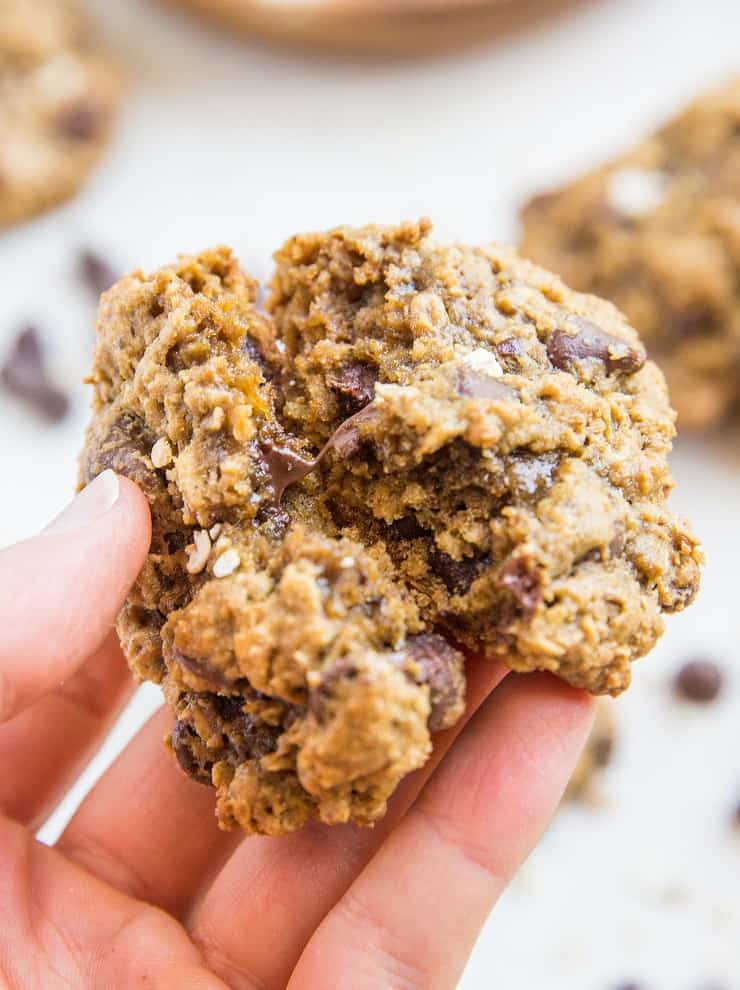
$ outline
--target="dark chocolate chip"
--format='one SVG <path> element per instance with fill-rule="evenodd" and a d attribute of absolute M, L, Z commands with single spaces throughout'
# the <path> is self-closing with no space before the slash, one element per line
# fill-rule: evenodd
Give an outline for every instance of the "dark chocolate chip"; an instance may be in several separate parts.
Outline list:
<path fill-rule="evenodd" d="M 391 539 L 397 539 L 408 540 L 420 538 L 429 535 L 429 531 L 423 528 L 414 516 L 406 516 L 391 523 L 387 528 L 388 534 Z"/>
<path fill-rule="evenodd" d="M 616 990 L 644 990 L 644 988 L 639 984 L 635 982 L 630 982 L 621 984 L 614 989 Z"/>
<path fill-rule="evenodd" d="M 85 141 L 93 139 L 99 133 L 103 120 L 99 107 L 88 102 L 79 102 L 64 108 L 57 116 L 57 126 L 60 132 L 67 138 L 78 141 Z"/>
<path fill-rule="evenodd" d="M 328 386 L 337 396 L 342 414 L 349 417 L 358 412 L 370 403 L 374 396 L 375 386 L 377 379 L 377 370 L 367 365 L 349 365 L 328 376 L 327 381 Z"/>
<path fill-rule="evenodd" d="M 211 772 L 212 762 L 199 760 L 195 755 L 194 748 L 199 741 L 193 729 L 184 722 L 177 720 L 174 727 L 171 738 L 173 750 L 179 765 L 186 774 L 199 783 L 208 786 L 212 786 Z"/>
<path fill-rule="evenodd" d="M 517 616 L 529 619 L 533 615 L 543 598 L 541 573 L 524 558 L 515 556 L 500 568 L 498 576 L 499 583 L 511 596 L 515 604 Z"/>
<path fill-rule="evenodd" d="M 208 661 L 198 658 L 194 658 L 184 654 L 175 648 L 171 650 L 173 660 L 187 670 L 199 677 L 215 685 L 227 688 L 231 686 L 230 680 L 225 676 L 223 672 L 209 665 Z"/>
<path fill-rule="evenodd" d="M 321 725 L 324 721 L 326 710 L 326 702 L 330 698 L 337 683 L 346 679 L 351 679 L 357 676 L 357 669 L 353 662 L 345 657 L 333 662 L 322 674 L 321 680 L 317 686 L 309 691 L 308 710 Z"/>
<path fill-rule="evenodd" d="M 58 422 L 69 412 L 69 397 L 48 380 L 41 338 L 34 327 L 29 326 L 23 329 L 16 339 L 4 363 L 0 369 L 0 382 L 9 393 L 25 401 L 37 412 L 51 422 Z"/>
<path fill-rule="evenodd" d="M 487 557 L 478 558 L 470 557 L 465 557 L 458 561 L 449 555 L 435 548 L 430 554 L 430 565 L 434 574 L 440 578 L 450 594 L 459 595 L 465 594 L 490 561 Z"/>
<path fill-rule="evenodd" d="M 720 694 L 723 684 L 723 674 L 719 667 L 711 661 L 700 659 L 696 659 L 686 663 L 677 674 L 674 681 L 674 691 L 681 697 L 692 702 L 707 703 L 714 701 Z"/>
<path fill-rule="evenodd" d="M 614 753 L 614 741 L 612 737 L 605 735 L 600 735 L 594 737 L 589 744 L 590 751 L 595 765 L 602 768 L 607 766 L 611 763 Z"/>
<path fill-rule="evenodd" d="M 674 337 L 690 338 L 704 335 L 716 327 L 717 321 L 716 315 L 710 308 L 694 307 L 683 310 L 673 311 L 666 316 L 665 324 L 670 330 Z"/>
<path fill-rule="evenodd" d="M 557 369 L 569 371 L 581 360 L 594 359 L 602 362 L 608 372 L 634 373 L 644 365 L 646 357 L 642 349 L 634 347 L 606 332 L 590 321 L 579 317 L 572 317 L 568 322 L 575 332 L 558 329 L 551 334 L 547 343 L 548 356 Z"/>
<path fill-rule="evenodd" d="M 229 738 L 240 760 L 255 760 L 274 752 L 277 748 L 280 731 L 278 727 L 270 725 L 251 714 L 244 714 L 229 726 Z"/>
<path fill-rule="evenodd" d="M 516 390 L 504 384 L 495 378 L 478 369 L 470 368 L 463 365 L 458 369 L 457 389 L 459 394 L 466 397 L 507 401 L 518 399 Z"/>
<path fill-rule="evenodd" d="M 460 715 L 464 699 L 465 682 L 463 672 L 463 657 L 444 637 L 434 634 L 423 634 L 409 639 L 406 648 L 406 655 L 418 666 L 417 683 L 429 685 L 431 709 L 428 724 L 430 731 L 435 732 L 450 727 Z"/>
<path fill-rule="evenodd" d="M 215 694 L 213 697 L 213 703 L 219 716 L 223 719 L 228 720 L 239 718 L 243 713 L 243 699 L 239 696 Z"/>
<path fill-rule="evenodd" d="M 109 262 L 97 253 L 89 249 L 85 249 L 80 252 L 79 265 L 82 277 L 94 296 L 98 297 L 116 282 L 118 275 Z"/>
<path fill-rule="evenodd" d="M 279 503 L 287 487 L 303 478 L 316 468 L 318 460 L 305 458 L 289 447 L 270 440 L 264 440 L 261 445 L 263 463 L 268 475 L 275 502 Z"/>
<path fill-rule="evenodd" d="M 526 349 L 524 343 L 521 338 L 513 337 L 509 337 L 504 339 L 494 346 L 493 351 L 505 370 L 516 370 L 519 366 L 519 360 L 524 354 Z"/>

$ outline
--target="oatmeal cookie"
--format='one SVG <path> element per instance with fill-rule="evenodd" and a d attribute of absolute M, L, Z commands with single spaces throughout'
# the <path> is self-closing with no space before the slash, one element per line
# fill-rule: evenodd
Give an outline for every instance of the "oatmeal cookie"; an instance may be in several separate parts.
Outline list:
<path fill-rule="evenodd" d="M 548 670 L 589 691 L 617 694 L 628 685 L 631 661 L 647 653 L 662 630 L 662 614 L 686 607 L 697 590 L 700 555 L 689 527 L 666 509 L 673 419 L 663 379 L 631 328 L 610 304 L 571 292 L 555 277 L 521 259 L 510 248 L 436 245 L 425 222 L 296 236 L 279 251 L 266 314 L 255 308 L 255 287 L 225 248 L 184 259 L 149 276 L 134 271 L 102 297 L 94 372 L 94 409 L 82 461 L 83 483 L 109 467 L 140 483 L 151 504 L 154 526 L 151 553 L 118 622 L 123 647 L 137 676 L 160 683 L 177 720 L 169 745 L 187 773 L 216 787 L 220 822 L 274 835 L 309 820 L 370 823 L 379 818 L 400 778 L 427 760 L 433 731 L 452 725 L 463 711 L 464 677 L 460 645 L 485 649 L 519 671 Z"/>
<path fill-rule="evenodd" d="M 0 0 L 0 131 L 3 137 L 0 147 L 0 226 L 8 225 L 41 212 L 73 195 L 81 186 L 107 144 L 120 87 L 119 77 L 106 61 L 88 50 L 83 22 L 74 0 Z"/>
<path fill-rule="evenodd" d="M 740 77 L 719 91 L 708 94 L 630 152 L 559 191 L 534 197 L 523 210 L 522 252 L 560 273 L 575 288 L 600 294 L 617 304 L 641 333 L 649 351 L 665 370 L 682 427 L 703 428 L 717 423 L 735 407 L 740 383 Z"/>

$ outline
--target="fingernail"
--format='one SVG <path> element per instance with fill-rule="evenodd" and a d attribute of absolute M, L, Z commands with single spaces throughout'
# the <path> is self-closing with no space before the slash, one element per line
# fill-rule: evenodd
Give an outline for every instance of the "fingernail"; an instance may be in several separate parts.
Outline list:
<path fill-rule="evenodd" d="M 74 500 L 46 527 L 46 531 L 52 531 L 57 532 L 77 528 L 93 521 L 108 512 L 118 500 L 120 488 L 118 478 L 112 470 L 106 470 L 98 476 L 80 492 Z"/>

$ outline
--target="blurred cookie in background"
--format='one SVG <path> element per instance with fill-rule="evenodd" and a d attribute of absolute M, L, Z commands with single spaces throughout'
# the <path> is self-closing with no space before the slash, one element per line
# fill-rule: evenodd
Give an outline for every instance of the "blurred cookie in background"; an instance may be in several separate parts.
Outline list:
<path fill-rule="evenodd" d="M 382 54 L 411 54 L 452 48 L 520 29 L 541 18 L 583 4 L 588 0 L 163 0 L 171 5 L 185 7 L 219 19 L 245 32 L 289 43 L 348 52 L 364 52 Z"/>
<path fill-rule="evenodd" d="M 120 76 L 107 60 L 90 49 L 86 25 L 74 0 L 0 0 L 0 209 L 0 228 L 30 217 L 72 196 L 80 187 L 106 147 L 121 87 Z"/>
<path fill-rule="evenodd" d="M 534 197 L 522 210 L 522 253 L 558 272 L 571 287 L 607 297 L 625 312 L 668 377 L 672 401 L 679 412 L 679 426 L 702 429 L 716 424 L 735 407 L 740 389 L 740 78 L 702 97 L 633 150 L 558 191 Z"/>
<path fill-rule="evenodd" d="M 613 713 L 613 703 L 607 699 L 603 698 L 598 701 L 594 726 L 575 770 L 569 782 L 565 795 L 566 799 L 590 802 L 597 802 L 600 797 L 598 789 L 598 778 L 601 771 L 611 763 L 616 741 L 616 723 Z"/>

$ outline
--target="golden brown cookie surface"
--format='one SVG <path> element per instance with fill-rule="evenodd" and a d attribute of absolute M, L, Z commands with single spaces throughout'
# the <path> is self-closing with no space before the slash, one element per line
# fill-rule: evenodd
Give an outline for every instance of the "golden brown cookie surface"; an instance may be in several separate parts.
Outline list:
<path fill-rule="evenodd" d="M 706 95 L 628 154 L 594 171 L 560 191 L 536 197 L 523 210 L 522 252 L 561 274 L 573 287 L 609 298 L 624 311 L 666 373 L 681 425 L 698 428 L 714 425 L 736 405 L 740 375 L 740 78 L 718 91 Z"/>
<path fill-rule="evenodd" d="M 160 682 L 178 719 L 171 745 L 186 771 L 217 786 L 220 821 L 274 834 L 297 827 L 309 818 L 368 823 L 379 817 L 398 781 L 428 758 L 431 732 L 451 724 L 461 715 L 464 684 L 461 655 L 439 633 L 500 657 L 516 670 L 547 669 L 592 692 L 620 693 L 629 683 L 630 663 L 650 650 L 662 629 L 662 613 L 684 608 L 696 593 L 700 555 L 690 530 L 665 507 L 673 417 L 662 378 L 631 328 L 610 304 L 570 292 L 559 280 L 504 248 L 436 244 L 426 222 L 298 236 L 279 250 L 267 315 L 256 310 L 253 287 L 224 248 L 146 275 L 136 271 L 103 296 L 94 371 L 95 403 L 82 466 L 85 481 L 109 466 L 141 484 L 153 507 L 154 537 L 150 556 L 118 624 L 125 650 L 138 676 Z"/>

